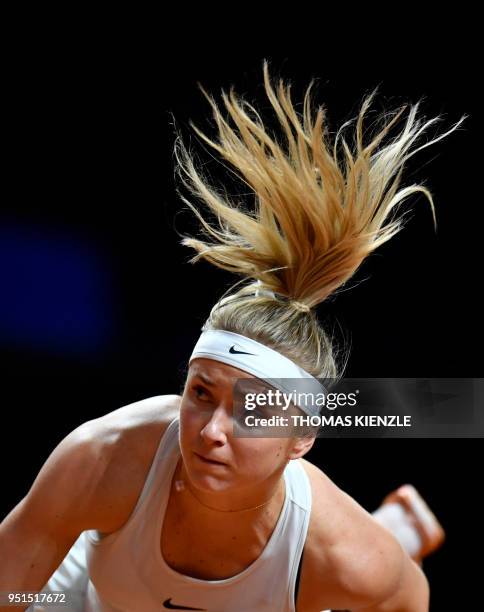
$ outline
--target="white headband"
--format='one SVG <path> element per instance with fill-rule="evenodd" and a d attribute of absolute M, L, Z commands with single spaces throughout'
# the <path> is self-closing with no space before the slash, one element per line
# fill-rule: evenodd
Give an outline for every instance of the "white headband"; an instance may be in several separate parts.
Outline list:
<path fill-rule="evenodd" d="M 309 394 L 316 396 L 322 394 L 326 397 L 327 392 L 325 388 L 318 380 L 285 356 L 274 350 L 250 338 L 231 332 L 219 330 L 205 330 L 201 335 L 195 347 L 189 360 L 189 365 L 194 358 L 207 358 L 222 362 L 247 372 L 268 383 L 272 386 L 289 396 L 295 397 L 295 392 L 299 401 L 293 402 L 309 415 L 319 415 L 320 405 L 314 405 Z M 309 397 L 301 396 L 308 393 Z"/>

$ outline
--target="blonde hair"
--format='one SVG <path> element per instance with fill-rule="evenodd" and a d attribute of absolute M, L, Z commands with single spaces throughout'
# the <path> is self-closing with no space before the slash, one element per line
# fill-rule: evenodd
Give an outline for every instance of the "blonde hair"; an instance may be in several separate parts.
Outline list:
<path fill-rule="evenodd" d="M 386 145 L 380 144 L 408 106 L 403 106 L 368 144 L 364 144 L 363 119 L 378 88 L 364 99 L 356 123 L 354 153 L 341 134 L 353 119 L 341 125 L 331 148 L 323 106 L 313 115 L 311 95 L 313 79 L 305 92 L 302 117 L 297 113 L 291 99 L 291 84 L 285 85 L 281 78 L 276 89 L 269 78 L 268 61 L 263 61 L 264 88 L 286 140 L 286 146 L 270 135 L 256 109 L 249 103 L 236 95 L 231 87 L 228 95 L 222 90 L 222 99 L 235 127 L 222 114 L 213 98 L 200 87 L 211 106 L 218 131 L 218 140 L 211 140 L 190 121 L 191 126 L 203 141 L 216 151 L 251 191 L 251 201 L 236 200 L 212 186 L 196 167 L 195 160 L 184 145 L 179 132 L 175 144 L 176 173 L 190 193 L 206 205 L 217 221 L 212 224 L 179 190 L 179 194 L 200 221 L 202 236 L 185 237 L 181 243 L 197 251 L 190 264 L 202 258 L 223 269 L 243 276 L 212 309 L 203 329 L 221 329 L 245 335 L 280 352 L 316 377 L 337 379 L 342 376 L 348 356 L 340 369 L 332 339 L 324 331 L 312 309 L 325 300 L 353 276 L 366 257 L 401 230 L 403 215 L 397 216 L 398 207 L 412 194 L 422 192 L 430 203 L 435 229 L 437 225 L 432 195 L 426 187 L 414 184 L 398 190 L 405 162 L 417 152 L 443 138 L 458 127 L 466 116 L 444 134 L 411 151 L 412 145 L 440 116 L 425 122 L 417 118 L 418 103 L 411 107 L 403 130 Z M 233 288 L 245 280 L 247 285 L 232 293 Z M 384 112 L 380 119 L 387 120 Z"/>

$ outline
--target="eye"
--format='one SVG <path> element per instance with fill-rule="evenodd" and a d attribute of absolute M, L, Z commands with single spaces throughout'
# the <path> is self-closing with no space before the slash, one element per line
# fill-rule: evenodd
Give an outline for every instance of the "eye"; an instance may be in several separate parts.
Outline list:
<path fill-rule="evenodd" d="M 202 399 L 202 396 L 204 396 L 208 398 L 208 394 L 207 393 L 203 387 L 199 385 L 197 385 L 193 387 L 192 388 L 195 393 L 197 399 Z"/>
<path fill-rule="evenodd" d="M 268 418 L 271 416 L 272 410 L 268 407 L 264 406 L 260 406 L 255 409 L 252 413 L 257 416 L 261 418 Z"/>

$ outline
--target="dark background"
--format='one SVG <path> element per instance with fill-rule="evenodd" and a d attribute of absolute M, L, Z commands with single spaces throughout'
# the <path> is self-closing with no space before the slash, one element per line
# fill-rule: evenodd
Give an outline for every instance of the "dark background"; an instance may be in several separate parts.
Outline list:
<path fill-rule="evenodd" d="M 451 51 L 427 41 L 414 56 L 373 49 L 371 58 L 357 50 L 331 54 L 322 46 L 288 45 L 281 51 L 269 43 L 250 50 L 235 38 L 232 45 L 206 45 L 202 38 L 185 42 L 190 52 L 181 55 L 169 44 L 126 38 L 113 44 L 79 36 L 72 45 L 66 32 L 60 41 L 47 38 L 34 46 L 19 46 L 4 75 L 8 111 L 3 117 L 6 155 L 0 220 L 2 316 L 0 338 L 2 353 L 2 517 L 23 497 L 54 446 L 78 424 L 145 397 L 179 392 L 183 369 L 211 306 L 236 278 L 202 263 L 193 266 L 186 263 L 192 252 L 181 246 L 179 233 L 189 233 L 196 227 L 175 194 L 172 116 L 216 181 L 226 176 L 189 131 L 189 118 L 213 137 L 208 104 L 197 87 L 197 81 L 215 95 L 232 85 L 269 117 L 262 86 L 262 58 L 270 59 L 273 74 L 293 81 L 293 100 L 299 103 L 312 76 L 319 78 L 314 98 L 327 106 L 331 131 L 356 114 L 363 96 L 380 84 L 372 114 L 423 98 L 420 112 L 429 118 L 442 114 L 443 120 L 430 128 L 424 140 L 448 130 L 464 114 L 471 115 L 457 131 L 411 158 L 404 176 L 404 185 L 423 183 L 433 192 L 439 229 L 434 232 L 430 207 L 423 195 L 414 195 L 404 207 L 413 211 L 405 229 L 366 261 L 343 293 L 317 308 L 321 319 L 330 329 L 342 330 L 352 346 L 348 377 L 482 377 L 482 329 L 477 314 L 483 310 L 475 282 L 481 277 L 482 209 L 477 139 L 480 103 L 474 96 L 473 49 L 465 45 Z M 370 512 L 390 490 L 407 481 L 415 484 L 435 511 L 448 533 L 446 545 L 423 563 L 432 587 L 432 610 L 447 610 L 472 601 L 472 557 L 478 547 L 473 520 L 480 515 L 476 494 L 481 441 L 477 439 L 318 440 L 308 457 Z"/>

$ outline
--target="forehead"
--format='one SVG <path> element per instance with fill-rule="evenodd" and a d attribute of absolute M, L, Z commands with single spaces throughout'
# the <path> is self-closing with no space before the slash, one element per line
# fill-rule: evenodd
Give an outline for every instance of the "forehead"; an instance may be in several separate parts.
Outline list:
<path fill-rule="evenodd" d="M 253 375 L 240 369 L 224 363 L 215 360 L 204 358 L 197 358 L 191 361 L 188 373 L 189 377 L 199 376 L 209 384 L 222 385 L 234 384 L 237 379 L 257 379 Z"/>
<path fill-rule="evenodd" d="M 221 390 L 233 393 L 235 389 L 237 393 L 244 395 L 248 393 L 266 393 L 270 390 L 274 391 L 275 389 L 269 382 L 259 378 L 245 371 L 222 362 L 206 358 L 197 358 L 191 361 L 186 382 L 199 379 L 209 387 L 212 391 L 217 390 Z"/>

